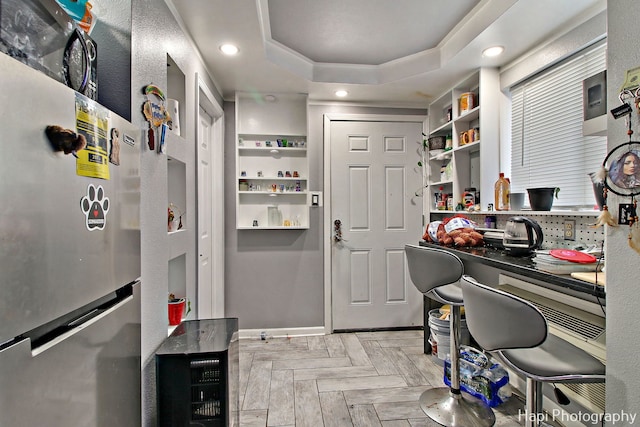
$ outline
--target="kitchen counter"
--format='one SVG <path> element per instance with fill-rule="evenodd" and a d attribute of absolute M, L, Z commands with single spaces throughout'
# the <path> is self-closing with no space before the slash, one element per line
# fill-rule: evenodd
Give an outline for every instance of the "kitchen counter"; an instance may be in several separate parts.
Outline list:
<path fill-rule="evenodd" d="M 585 293 L 605 300 L 605 291 L 604 287 L 571 277 L 570 275 L 561 275 L 549 273 L 538 269 L 533 261 L 534 256 L 526 256 L 518 257 L 510 255 L 505 250 L 488 247 L 448 247 L 424 241 L 420 241 L 419 246 L 434 247 L 446 250 L 451 252 L 458 256 L 464 262 L 465 260 L 475 262 L 505 271 L 513 273 L 563 288 L 567 288 L 577 292 Z"/>

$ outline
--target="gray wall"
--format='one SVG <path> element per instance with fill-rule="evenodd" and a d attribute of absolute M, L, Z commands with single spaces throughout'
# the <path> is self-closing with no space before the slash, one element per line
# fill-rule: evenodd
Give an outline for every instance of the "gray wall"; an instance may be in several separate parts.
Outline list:
<path fill-rule="evenodd" d="M 131 107 L 130 103 L 131 83 L 131 0 L 92 0 L 92 4 L 99 15 L 90 36 L 97 42 L 98 60 L 98 101 L 103 105 L 127 120 L 131 120 Z"/>
<path fill-rule="evenodd" d="M 306 230 L 235 230 L 235 181 L 228 179 L 225 184 L 225 207 L 226 229 L 225 245 L 226 315 L 239 318 L 240 328 L 265 330 L 312 327 L 324 327 L 324 244 L 330 244 L 330 238 L 323 236 L 324 207 L 310 208 L 310 228 Z M 309 189 L 313 191 L 323 191 L 323 164 L 324 160 L 323 127 L 324 114 L 334 113 L 355 114 L 427 115 L 426 109 L 402 109 L 363 107 L 333 104 L 309 105 L 308 114 Z M 225 103 L 225 177 L 235 177 L 235 103 Z"/>
<path fill-rule="evenodd" d="M 225 315 L 239 318 L 240 329 L 266 329 L 321 326 L 323 322 L 323 261 L 321 239 L 321 208 L 310 210 L 310 226 L 308 230 L 236 230 L 235 179 L 226 179 L 225 187 Z M 235 140 L 235 103 L 229 102 L 224 104 L 225 116 L 225 177 L 236 177 Z M 310 189 L 317 189 L 317 169 L 314 165 L 322 159 L 318 157 L 319 148 L 316 141 L 308 137 L 308 153 L 310 165 Z"/>
<path fill-rule="evenodd" d="M 640 329 L 640 317 L 637 312 L 640 305 L 639 279 L 640 269 L 640 255 L 628 246 L 627 237 L 629 230 L 628 225 L 615 228 L 607 227 L 606 240 L 607 317 L 607 384 L 606 409 L 608 413 L 619 414 L 623 411 L 637 414 L 640 409 L 640 370 L 636 369 L 638 361 L 638 336 Z M 609 109 L 620 104 L 618 92 L 624 80 L 626 70 L 637 67 L 640 63 L 640 51 L 637 44 L 640 37 L 640 28 L 637 24 L 637 8 L 638 4 L 636 0 L 617 0 L 608 2 L 608 36 L 607 99 Z M 608 150 L 628 140 L 624 120 L 615 120 L 608 114 Z M 634 137 L 640 132 L 637 110 L 632 114 Z M 611 196 L 607 199 L 610 207 L 616 206 L 620 199 Z M 628 198 L 623 202 L 628 203 Z"/>
<path fill-rule="evenodd" d="M 186 217 L 188 247 L 186 258 L 187 282 L 191 289 L 187 296 L 192 302 L 192 310 L 196 307 L 195 287 L 196 273 L 195 238 L 196 210 L 196 158 L 195 142 L 197 109 L 196 100 L 196 72 L 220 100 L 220 96 L 194 48 L 177 23 L 163 0 L 132 0 L 131 79 L 131 121 L 142 129 L 148 129 L 141 111 L 145 99 L 141 89 L 152 82 L 167 91 L 167 55 L 170 55 L 185 76 L 185 114 L 181 121 L 187 155 L 186 164 Z M 167 156 L 148 150 L 145 142 L 142 153 L 141 166 L 142 301 L 142 395 L 143 415 L 142 426 L 156 426 L 155 378 L 154 351 L 167 336 L 168 330 L 167 306 L 170 242 L 167 232 L 168 183 L 167 178 Z M 222 209 L 220 202 L 214 201 L 213 209 Z"/>

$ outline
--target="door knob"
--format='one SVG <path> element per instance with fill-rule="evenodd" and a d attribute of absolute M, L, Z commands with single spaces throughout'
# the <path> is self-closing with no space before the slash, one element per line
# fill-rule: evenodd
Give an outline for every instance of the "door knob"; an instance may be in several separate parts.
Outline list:
<path fill-rule="evenodd" d="M 344 239 L 342 238 L 341 221 L 337 218 L 334 222 L 334 241 L 336 242 L 340 242 Z"/>

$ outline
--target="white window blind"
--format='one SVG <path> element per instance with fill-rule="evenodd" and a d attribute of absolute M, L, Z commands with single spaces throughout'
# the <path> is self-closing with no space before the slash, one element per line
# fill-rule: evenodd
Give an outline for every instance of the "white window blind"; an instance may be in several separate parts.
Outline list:
<path fill-rule="evenodd" d="M 511 186 L 511 192 L 526 192 L 526 188 L 547 187 L 560 187 L 559 199 L 554 201 L 554 207 L 586 206 L 591 207 L 595 205 L 595 197 L 588 173 L 597 171 L 606 155 L 606 136 L 582 136 L 583 108 L 583 80 L 606 69 L 606 45 L 602 44 L 583 51 L 523 83 L 512 88 Z"/>

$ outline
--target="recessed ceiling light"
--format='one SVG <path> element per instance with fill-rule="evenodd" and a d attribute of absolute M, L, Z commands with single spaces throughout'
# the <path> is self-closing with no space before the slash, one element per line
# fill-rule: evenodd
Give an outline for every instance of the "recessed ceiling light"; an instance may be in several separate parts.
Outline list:
<path fill-rule="evenodd" d="M 225 44 L 220 46 L 220 49 L 224 54 L 229 55 L 234 55 L 238 53 L 238 49 L 235 45 L 229 44 Z"/>
<path fill-rule="evenodd" d="M 348 94 L 349 93 L 345 90 L 339 90 L 335 92 L 335 95 L 338 97 L 346 97 Z"/>
<path fill-rule="evenodd" d="M 504 51 L 504 47 L 502 46 L 494 46 L 486 49 L 482 52 L 482 55 L 486 57 L 494 57 L 499 55 Z"/>

